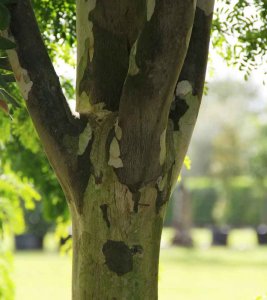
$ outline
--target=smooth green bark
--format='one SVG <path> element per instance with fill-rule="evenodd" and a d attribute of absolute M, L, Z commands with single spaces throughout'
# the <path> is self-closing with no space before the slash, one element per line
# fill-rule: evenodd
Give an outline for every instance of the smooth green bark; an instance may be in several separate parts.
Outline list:
<path fill-rule="evenodd" d="M 157 207 L 158 189 L 150 183 L 136 191 L 132 191 L 125 185 L 119 182 L 112 166 L 108 165 L 109 158 L 105 150 L 107 141 L 114 125 L 116 126 L 116 117 L 111 115 L 93 128 L 94 136 L 98 134 L 92 145 L 90 158 L 92 165 L 93 171 L 84 194 L 82 211 L 78 212 L 75 206 L 71 206 L 73 226 L 73 299 L 78 300 L 103 299 L 157 299 L 158 265 L 160 241 L 165 204 L 158 211 Z"/>
<path fill-rule="evenodd" d="M 11 8 L 11 26 L 6 35 L 16 42 L 17 48 L 9 52 L 9 61 L 18 83 L 30 114 L 51 164 L 65 193 L 71 212 L 73 224 L 73 300 L 138 299 L 157 300 L 158 262 L 161 232 L 166 205 L 181 168 L 196 120 L 201 100 L 206 68 L 213 0 L 172 0 L 126 0 L 122 1 L 90 0 L 77 0 L 77 109 L 80 114 L 79 121 L 72 116 L 41 37 L 29 0 L 18 0 Z M 22 74 L 27 75 L 26 81 Z"/>

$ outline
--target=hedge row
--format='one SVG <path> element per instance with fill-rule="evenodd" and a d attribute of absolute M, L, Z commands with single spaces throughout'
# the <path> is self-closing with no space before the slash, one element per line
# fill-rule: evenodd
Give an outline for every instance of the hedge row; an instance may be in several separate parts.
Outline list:
<path fill-rule="evenodd" d="M 267 220 L 267 194 L 264 195 L 264 189 L 256 184 L 249 178 L 235 178 L 226 183 L 221 182 L 218 180 L 211 180 L 206 178 L 190 179 L 186 183 L 187 188 L 191 194 L 192 215 L 194 226 L 209 226 L 222 224 L 226 224 L 234 227 L 251 226 L 257 226 Z M 166 217 L 166 225 L 170 225 L 172 221 L 173 198 L 169 204 L 168 211 Z"/>

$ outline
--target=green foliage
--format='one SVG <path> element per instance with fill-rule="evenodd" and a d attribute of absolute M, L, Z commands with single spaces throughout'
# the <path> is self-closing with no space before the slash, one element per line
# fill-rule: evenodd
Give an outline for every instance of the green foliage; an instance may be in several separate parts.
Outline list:
<path fill-rule="evenodd" d="M 11 127 L 11 123 L 8 117 L 7 118 L 5 114 L 0 108 L 0 126 L 1 130 L 0 141 L 0 146 L 2 143 L 2 148 L 4 143 L 9 140 L 10 136 Z M 0 149 L 1 151 L 1 147 Z"/>
<path fill-rule="evenodd" d="M 69 216 L 64 195 L 59 185 L 55 174 L 50 166 L 44 153 L 41 149 L 39 144 L 34 143 L 33 137 L 28 138 L 33 145 L 32 149 L 26 145 L 27 141 L 27 137 L 22 134 L 18 137 L 14 137 L 12 142 L 6 144 L 5 152 L 3 154 L 3 160 L 11 165 L 13 170 L 21 176 L 26 176 L 31 179 L 34 185 L 38 190 L 42 198 L 42 206 L 45 217 L 49 220 L 56 220 L 60 215 L 65 221 Z"/>
<path fill-rule="evenodd" d="M 13 282 L 10 276 L 10 271 L 12 258 L 9 253 L 2 253 L 0 250 L 0 299 L 7 300 L 13 300 L 14 298 L 14 287 Z"/>
<path fill-rule="evenodd" d="M 42 198 L 42 207 L 45 218 L 50 221 L 56 221 L 60 215 L 64 220 L 68 219 L 69 215 L 67 206 L 64 195 L 53 171 L 46 157 L 27 111 L 17 90 L 13 89 L 13 94 L 21 104 L 21 108 L 11 107 L 12 120 L 8 117 L 0 110 L 0 126 L 1 128 L 0 143 L 1 158 L 3 165 L 9 165 L 14 172 L 16 172 L 17 176 L 31 178 L 33 184 L 40 194 Z"/>
<path fill-rule="evenodd" d="M 227 200 L 225 210 L 225 214 L 224 218 L 227 224 L 235 227 L 246 226 L 258 226 L 262 221 L 262 213 L 266 212 L 265 205 L 266 207 L 266 201 L 258 192 L 257 187 L 253 186 L 253 182 L 243 182 L 233 181 L 231 185 L 227 188 Z"/>
<path fill-rule="evenodd" d="M 3 168 L 0 164 L 0 230 L 1 235 L 6 231 L 12 231 L 18 233 L 22 231 L 24 227 L 23 212 L 21 206 L 22 201 L 27 209 L 34 209 L 34 200 L 40 200 L 40 196 L 33 187 L 29 180 L 25 177 L 21 178 L 10 170 L 7 166 Z"/>
<path fill-rule="evenodd" d="M 63 58 L 67 62 L 72 58 L 66 53 L 75 45 L 76 41 L 76 1 L 74 0 L 63 1 L 53 0 L 32 0 L 33 5 L 38 23 L 48 50 L 52 58 Z"/>
<path fill-rule="evenodd" d="M 10 22 L 10 15 L 8 10 L 7 7 L 0 2 L 0 30 L 4 30 L 9 26 Z"/>
<path fill-rule="evenodd" d="M 235 1 L 223 0 L 218 0 L 213 23 L 213 45 L 221 56 L 225 58 L 229 65 L 237 65 L 239 69 L 245 73 L 245 79 L 247 79 L 253 69 L 260 67 L 265 63 L 267 50 L 267 31 L 266 27 L 267 9 L 267 4 L 266 0 L 239 0 Z"/>
<path fill-rule="evenodd" d="M 192 189 L 191 193 L 192 197 L 192 217 L 193 221 L 196 226 L 202 226 L 213 225 L 215 222 L 213 215 L 214 208 L 216 203 L 218 199 L 218 193 L 215 187 L 209 186 L 210 187 L 202 188 L 196 188 Z"/>
<path fill-rule="evenodd" d="M 205 226 L 216 225 L 219 223 L 226 224 L 234 227 L 249 226 L 257 226 L 264 221 L 265 216 L 267 213 L 267 201 L 260 191 L 258 186 L 254 184 L 253 180 L 251 178 L 243 177 L 237 177 L 231 179 L 227 185 L 223 185 L 219 180 L 210 180 L 207 178 L 202 178 L 188 179 L 187 181 L 189 190 L 191 194 L 192 203 L 192 215 L 194 226 Z M 170 220 L 171 216 L 171 210 L 167 213 L 167 225 Z M 172 203 L 170 203 L 168 210 L 172 209 Z"/>
<path fill-rule="evenodd" d="M 263 123 L 263 125 L 259 124 L 257 130 L 258 128 L 257 133 L 254 138 L 253 141 L 254 148 L 253 155 L 251 155 L 250 160 L 250 171 L 257 181 L 264 181 L 266 177 L 267 171 L 267 125 Z"/>
<path fill-rule="evenodd" d="M 29 209 L 33 209 L 35 204 L 34 200 L 40 200 L 40 196 L 32 186 L 29 180 L 25 177 L 21 178 L 12 172 L 7 166 L 3 167 L 0 160 L 0 233 L 0 299 L 9 300 L 14 300 L 14 288 L 12 278 L 10 277 L 11 261 L 11 257 L 9 253 L 7 253 L 3 247 L 3 240 L 4 234 L 10 232 L 21 233 L 24 228 L 24 223 L 23 212 L 21 206 L 21 201 Z"/>
<path fill-rule="evenodd" d="M 267 294 L 264 295 L 258 296 L 257 296 L 255 300 L 267 300 Z"/>

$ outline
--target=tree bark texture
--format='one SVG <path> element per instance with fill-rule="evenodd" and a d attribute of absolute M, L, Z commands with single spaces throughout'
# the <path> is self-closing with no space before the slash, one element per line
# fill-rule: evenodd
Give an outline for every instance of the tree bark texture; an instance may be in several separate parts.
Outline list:
<path fill-rule="evenodd" d="M 16 4 L 10 5 L 11 17 L 10 31 L 0 33 L 16 42 L 16 49 L 8 51 L 9 60 L 30 114 L 50 162 L 54 169 L 65 193 L 72 217 L 73 225 L 73 300 L 118 299 L 157 299 L 158 261 L 162 226 L 167 202 L 182 165 L 196 120 L 201 100 L 206 68 L 213 4 L 213 0 L 117 0 L 113 1 L 99 0 L 77 0 L 77 82 L 76 86 L 77 110 L 80 114 L 80 120 L 72 116 L 45 48 L 29 0 L 18 0 Z"/>

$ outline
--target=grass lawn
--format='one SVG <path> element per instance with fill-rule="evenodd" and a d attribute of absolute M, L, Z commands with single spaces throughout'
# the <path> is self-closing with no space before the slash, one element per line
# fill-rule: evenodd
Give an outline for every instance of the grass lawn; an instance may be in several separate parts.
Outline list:
<path fill-rule="evenodd" d="M 206 231 L 198 231 L 193 233 L 197 247 L 191 250 L 176 248 L 164 247 L 161 251 L 159 287 L 159 300 L 171 299 L 192 300 L 255 300 L 256 296 L 267 292 L 267 247 L 256 247 L 254 234 L 250 231 L 244 231 L 232 234 L 230 240 L 230 248 L 214 247 L 207 247 L 209 237 Z M 70 257 L 50 252 L 17 252 L 15 256 L 14 265 L 14 273 L 16 288 L 16 300 L 70 300 L 71 264 Z M 166 242 L 171 232 L 165 231 L 164 236 Z"/>

